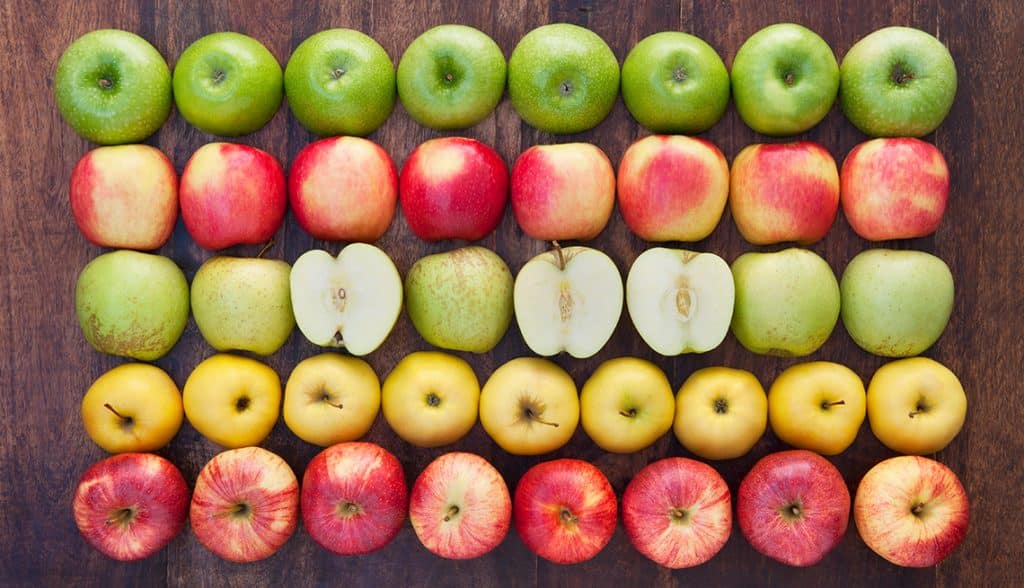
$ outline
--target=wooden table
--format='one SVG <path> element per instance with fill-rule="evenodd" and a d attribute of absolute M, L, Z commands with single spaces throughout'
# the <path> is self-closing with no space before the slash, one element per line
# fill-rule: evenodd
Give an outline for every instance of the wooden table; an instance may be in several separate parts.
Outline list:
<path fill-rule="evenodd" d="M 0 252 L 0 452 L 0 585 L 52 586 L 125 585 L 153 586 L 362 585 L 661 585 L 692 583 L 743 585 L 1024 585 L 1021 506 L 1023 430 L 1021 318 L 1016 314 L 1024 240 L 1022 157 L 1024 8 L 1016 2 L 813 2 L 753 0 L 733 3 L 678 0 L 654 3 L 500 0 L 453 2 L 335 2 L 314 6 L 301 1 L 235 2 L 36 2 L 12 0 L 0 6 L 3 77 L 0 86 Z M 85 545 L 74 526 L 69 505 L 79 474 L 106 454 L 86 437 L 79 414 L 80 398 L 93 379 L 122 361 L 91 350 L 73 317 L 73 290 L 78 271 L 101 251 L 79 235 L 68 205 L 68 178 L 75 161 L 92 147 L 62 122 L 51 95 L 54 65 L 68 43 L 91 29 L 113 27 L 135 31 L 151 41 L 172 64 L 188 44 L 210 31 L 235 30 L 262 40 L 284 65 L 293 48 L 309 35 L 330 27 L 353 27 L 376 37 L 396 62 L 411 39 L 436 24 L 455 22 L 476 26 L 494 37 L 507 56 L 521 36 L 536 26 L 555 21 L 577 22 L 601 34 L 621 61 L 636 42 L 655 31 L 684 30 L 710 41 L 729 65 L 740 43 L 756 30 L 778 21 L 799 21 L 820 33 L 840 58 L 858 38 L 889 24 L 911 25 L 939 35 L 957 62 L 960 89 L 950 116 L 930 139 L 945 153 L 953 180 L 944 224 L 933 237 L 885 245 L 931 251 L 951 265 L 958 290 L 947 333 L 927 353 L 958 373 L 970 397 L 967 425 L 949 447 L 935 456 L 959 474 L 973 502 L 970 530 L 961 548 L 938 567 L 918 570 L 893 567 L 867 549 L 851 525 L 842 543 L 821 564 L 809 569 L 786 568 L 755 553 L 736 528 L 724 550 L 704 566 L 676 572 L 660 569 L 633 550 L 620 525 L 608 547 L 592 561 L 576 566 L 552 565 L 533 556 L 512 532 L 496 552 L 473 561 L 454 563 L 433 556 L 420 546 L 408 523 L 391 545 L 367 557 L 337 557 L 322 549 L 300 528 L 280 553 L 251 565 L 227 564 L 206 550 L 187 529 L 160 553 L 141 563 L 117 564 Z M 687 454 L 670 434 L 639 454 L 614 455 L 601 452 L 580 430 L 565 448 L 542 458 L 515 458 L 498 449 L 479 426 L 455 446 L 428 451 L 400 442 L 380 417 L 368 436 L 399 456 L 410 482 L 434 458 L 447 450 L 477 451 L 494 462 L 512 488 L 528 467 L 550 457 L 574 456 L 593 461 L 607 474 L 619 495 L 633 474 L 658 457 Z M 641 341 L 625 314 L 605 350 L 589 360 L 556 359 L 581 384 L 601 361 L 629 354 L 657 361 L 676 387 L 698 366 L 727 365 L 753 370 L 766 385 L 794 360 L 754 356 L 730 336 L 720 348 L 703 356 L 658 357 Z M 619 101 L 608 119 L 592 131 L 571 137 L 552 137 L 522 124 L 506 99 L 491 117 L 464 133 L 494 146 L 508 163 L 533 144 L 577 140 L 597 143 L 616 164 L 630 143 L 645 134 Z M 312 139 L 283 106 L 268 127 L 239 141 L 268 150 L 286 164 Z M 442 134 L 415 124 L 400 107 L 373 137 L 400 165 L 417 144 Z M 163 454 L 182 469 L 189 484 L 218 449 L 186 424 Z M 179 172 L 194 149 L 213 140 L 174 114 L 151 142 L 170 155 Z M 418 257 L 457 246 L 419 242 L 399 214 L 379 244 L 391 254 L 403 275 Z M 481 243 L 498 251 L 514 271 L 547 246 L 522 235 L 508 210 L 497 232 Z M 834 459 L 852 491 L 868 468 L 892 454 L 874 439 L 866 423 L 852 448 Z M 212 353 L 191 321 L 176 349 L 158 362 L 181 386 L 196 363 Z M 840 325 L 814 358 L 844 362 L 867 380 L 883 360 L 859 350 Z M 648 244 L 632 236 L 617 212 L 594 245 L 611 255 L 623 273 Z M 826 239 L 812 247 L 840 273 L 852 256 L 873 245 L 857 238 L 841 215 Z M 839 161 L 863 138 L 836 109 L 804 137 L 823 143 Z M 387 343 L 368 358 L 382 377 L 409 351 L 427 348 L 404 314 Z M 765 140 L 743 125 L 732 107 L 707 136 L 731 159 L 744 145 Z M 337 252 L 339 244 L 313 241 L 289 215 L 269 256 L 291 261 L 315 246 Z M 299 475 L 318 448 L 299 441 L 280 421 L 263 446 L 283 456 Z M 466 356 L 483 382 L 499 364 L 529 353 L 514 325 L 492 354 Z M 727 213 L 711 237 L 692 246 L 731 259 L 754 248 L 743 241 Z M 192 275 L 209 253 L 194 245 L 181 223 L 162 251 Z M 743 475 L 761 455 L 784 448 L 769 432 L 748 456 L 717 464 L 734 493 Z M 319 351 L 295 331 L 285 347 L 267 360 L 285 379 L 296 362 Z M 255 256 L 259 247 L 238 247 L 228 253 Z"/>

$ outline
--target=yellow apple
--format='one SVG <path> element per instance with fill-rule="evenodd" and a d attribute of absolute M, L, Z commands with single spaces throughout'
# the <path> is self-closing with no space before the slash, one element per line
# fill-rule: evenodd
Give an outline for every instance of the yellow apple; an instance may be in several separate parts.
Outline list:
<path fill-rule="evenodd" d="M 111 453 L 138 452 L 150 452 L 161 448 L 171 441 L 180 428 L 183 420 L 182 398 L 177 386 L 167 373 L 152 364 L 130 363 L 117 366 L 100 376 L 89 388 L 82 400 L 81 412 L 87 434 L 98 446 Z"/>
<path fill-rule="evenodd" d="M 257 445 L 269 434 L 279 416 L 281 401 L 281 387 L 279 377 L 272 368 L 254 359 L 230 354 L 215 354 L 202 362 L 191 372 L 183 388 L 184 413 L 188 420 L 197 431 L 212 441 L 226 448 L 235 448 Z"/>
<path fill-rule="evenodd" d="M 306 442 L 325 447 L 342 442 L 354 441 L 366 434 L 376 419 L 381 403 L 381 389 L 379 379 L 371 366 L 365 361 L 358 358 L 327 352 L 305 359 L 295 366 L 286 383 L 283 404 L 283 420 L 290 430 Z"/>
<path fill-rule="evenodd" d="M 649 361 L 632 357 L 622 357 L 605 361 L 594 371 L 582 387 L 580 398 L 581 423 L 585 432 L 598 446 L 607 451 L 619 453 L 631 453 L 648 447 L 672 427 L 675 410 L 675 402 L 672 387 L 663 370 Z"/>
<path fill-rule="evenodd" d="M 480 394 L 479 382 L 471 366 L 459 357 L 439 351 L 422 351 L 409 354 L 397 364 L 384 381 L 382 392 L 382 410 L 385 418 L 397 435 L 408 442 L 419 447 L 437 447 L 453 443 L 463 437 L 471 430 L 477 419 Z"/>
<path fill-rule="evenodd" d="M 762 385 L 754 374 L 744 370 L 717 366 L 697 370 L 688 377 L 677 393 L 674 432 L 677 438 L 685 448 L 701 458 L 712 460 L 732 459 L 747 454 L 761 438 L 766 430 L 768 417 L 768 401 Z"/>
<path fill-rule="evenodd" d="M 837 455 L 849 447 L 855 439 L 866 414 L 866 392 L 861 378 L 849 368 L 833 362 L 817 361 L 793 365 L 782 372 L 774 381 L 768 393 L 769 419 L 772 430 L 780 440 L 794 447 L 814 451 L 823 455 Z"/>

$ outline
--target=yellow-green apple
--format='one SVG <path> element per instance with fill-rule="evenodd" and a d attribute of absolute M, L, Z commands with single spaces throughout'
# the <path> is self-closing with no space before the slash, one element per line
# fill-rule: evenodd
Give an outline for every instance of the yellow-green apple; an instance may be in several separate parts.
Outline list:
<path fill-rule="evenodd" d="M 520 153 L 511 170 L 510 199 L 513 213 L 520 228 L 530 237 L 541 240 L 590 240 L 598 236 L 607 224 L 615 203 L 615 173 L 607 156 L 598 146 L 588 143 L 568 143 L 533 146 Z"/>
<path fill-rule="evenodd" d="M 942 450 L 956 437 L 964 424 L 967 408 L 967 399 L 961 383 L 955 374 L 945 366 L 930 358 L 915 357 L 893 361 L 881 366 L 874 374 L 867 389 L 867 415 L 872 432 L 887 447 L 896 452 L 907 454 L 931 454 Z"/>
<path fill-rule="evenodd" d="M 107 556 L 119 561 L 132 561 L 147 558 L 166 546 L 183 528 L 188 512 L 189 489 L 181 473 L 173 463 L 153 453 L 122 453 L 102 460 L 89 467 L 80 478 L 72 501 L 75 524 L 86 542 Z"/>
<path fill-rule="evenodd" d="M 864 384 L 858 375 L 847 367 L 833 362 L 817 361 L 797 364 L 786 369 L 776 377 L 768 393 L 768 414 L 772 430 L 780 440 L 794 447 L 814 451 L 824 455 L 836 455 L 846 450 L 855 440 L 866 413 L 866 401 Z"/>
<path fill-rule="evenodd" d="M 240 244 L 258 244 L 270 241 L 283 221 L 288 199 L 284 172 L 279 162 L 269 153 L 247 145 L 215 142 L 203 145 L 191 156 L 182 173 L 179 190 L 179 200 L 183 222 L 196 244 L 208 250 L 217 250 Z"/>
<path fill-rule="evenodd" d="M 198 541 L 212 552 L 229 561 L 243 563 L 258 561 L 271 556 L 287 542 L 296 528 L 299 516 L 299 488 L 297 478 L 288 464 L 278 455 L 260 447 L 243 447 L 222 452 L 214 456 L 201 470 L 196 481 L 190 507 L 190 524 Z"/>
<path fill-rule="evenodd" d="M 553 451 L 565 445 L 574 434 L 580 419 L 580 404 L 575 383 L 567 372 L 551 361 L 532 357 L 520 357 L 506 362 L 493 372 L 484 385 L 480 397 L 479 415 L 481 424 L 490 437 L 506 452 L 516 455 L 539 455 Z"/>
<path fill-rule="evenodd" d="M 742 236 L 753 245 L 764 245 L 794 241 L 807 246 L 822 239 L 833 224 L 838 210 L 840 198 L 840 179 L 835 160 L 823 146 L 810 140 L 790 143 L 754 144 L 743 148 L 732 162 L 729 199 L 731 214 Z"/>
<path fill-rule="evenodd" d="M 563 564 L 581 563 L 594 557 L 605 547 L 611 538 L 617 522 L 617 504 L 614 490 L 603 472 L 591 463 L 577 459 L 557 459 L 540 463 L 530 468 L 520 479 L 515 490 L 513 502 L 513 524 L 524 545 L 538 556 L 551 562 Z"/>
<path fill-rule="evenodd" d="M 410 493 L 409 517 L 412 526 L 421 543 L 431 552 L 443 558 L 461 560 L 476 558 L 490 552 L 503 542 L 510 527 L 512 505 L 508 488 L 500 472 L 484 458 L 473 453 L 453 452 L 442 455 L 430 463 L 415 480 Z"/>
<path fill-rule="evenodd" d="M 291 431 L 306 442 L 325 447 L 336 443 L 356 440 L 367 433 L 376 419 L 381 403 L 381 389 L 379 379 L 371 366 L 363 360 L 334 353 L 323 353 L 299 362 L 292 371 L 285 386 L 282 414 L 285 423 Z"/>
<path fill-rule="evenodd" d="M 942 153 L 934 145 L 914 138 L 903 137 L 874 139 L 855 146 L 844 160 L 840 174 L 841 190 L 841 202 L 844 214 L 852 229 L 860 236 L 871 241 L 880 241 L 923 237 L 934 233 L 940 224 L 946 208 L 949 188 L 949 171 Z"/>
<path fill-rule="evenodd" d="M 175 383 L 167 373 L 153 365 L 141 363 L 130 363 L 120 365 L 106 372 L 94 381 L 82 399 L 81 413 L 86 432 L 95 443 L 110 453 L 139 452 L 155 451 L 167 445 L 180 429 L 184 417 L 181 394 Z"/>
<path fill-rule="evenodd" d="M 406 441 L 420 447 L 436 447 L 451 444 L 465 436 L 477 422 L 480 393 L 479 382 L 470 364 L 459 357 L 439 351 L 422 351 L 409 354 L 400 361 L 385 378 L 382 389 L 382 411 L 385 418 L 397 435 Z"/>
<path fill-rule="evenodd" d="M 325 347 L 343 347 L 351 354 L 361 356 L 372 352 L 383 343 L 392 330 L 401 312 L 403 292 L 402 280 L 391 258 L 382 250 L 372 245 L 361 243 L 353 243 L 344 247 L 336 258 L 322 250 L 313 249 L 303 254 L 295 261 L 290 273 L 290 294 L 292 309 L 298 328 L 310 342 Z"/>
<path fill-rule="evenodd" d="M 841 540 L 846 531 L 850 515 L 850 496 L 845 482 L 837 468 L 825 458 L 811 451 L 796 449 L 769 454 L 758 461 L 745 476 L 739 486 L 737 501 L 737 517 L 741 531 L 748 541 L 759 553 L 787 565 L 801 567 L 814 565 L 823 559 Z"/>
<path fill-rule="evenodd" d="M 685 448 L 701 458 L 712 460 L 732 459 L 747 454 L 762 437 L 767 427 L 768 403 L 764 389 L 755 375 L 745 370 L 718 366 L 701 368 L 692 373 L 680 388 L 676 396 L 676 409 L 673 427 L 676 437 Z"/>
<path fill-rule="evenodd" d="M 104 247 L 144 250 L 158 249 L 169 239 L 174 227 L 178 210 L 178 177 L 171 161 L 158 148 L 141 144 L 100 147 L 90 151 L 79 160 L 72 171 L 69 190 L 72 213 L 81 232 L 92 244 Z"/>
<path fill-rule="evenodd" d="M 639 451 L 651 445 L 672 427 L 675 404 L 673 390 L 663 370 L 653 363 L 643 359 L 632 357 L 621 357 L 607 360 L 596 369 L 583 385 L 580 395 L 580 414 L 582 427 L 589 437 L 601 448 L 608 452 L 629 453 Z"/>
<path fill-rule="evenodd" d="M 623 288 L 622 279 L 613 260 L 605 254 L 595 249 L 578 246 L 562 248 L 556 242 L 554 249 L 536 256 L 523 265 L 515 279 L 513 292 L 514 314 L 525 343 L 535 354 L 550 357 L 564 351 L 576 358 L 586 358 L 594 355 L 607 343 L 619 321 L 623 302 Z"/>
<path fill-rule="evenodd" d="M 304 528 L 312 539 L 327 550 L 339 555 L 362 555 L 381 549 L 397 535 L 406 518 L 408 505 L 408 492 L 401 464 L 395 456 L 378 445 L 362 442 L 349 442 L 332 445 L 316 455 L 306 467 L 301 486 L 301 514 Z"/>
<path fill-rule="evenodd" d="M 650 241 L 698 241 L 708 237 L 719 223 L 726 205 L 729 191 L 729 167 L 724 155 L 715 145 L 705 140 L 681 135 L 652 135 L 636 141 L 625 152 L 618 166 L 617 185 L 619 209 L 628 227 L 640 238 Z"/>
<path fill-rule="evenodd" d="M 725 481 L 715 469 L 704 463 L 683 457 L 670 457 L 648 464 L 632 478 L 623 493 L 621 507 L 624 528 L 631 543 L 641 554 L 660 565 L 673 570 L 696 566 L 708 561 L 722 549 L 730 536 L 732 527 L 731 493 Z"/>
<path fill-rule="evenodd" d="M 898 456 L 880 462 L 867 472 L 858 485 L 854 501 L 854 520 L 860 536 L 868 547 L 891 563 L 908 567 L 928 567 L 940 563 L 958 547 L 966 535 L 969 519 L 969 499 L 957 475 L 946 466 L 932 459 L 918 456 Z"/>
<path fill-rule="evenodd" d="M 120 250 L 99 255 L 85 266 L 78 276 L 75 292 L 75 311 L 82 331 L 89 344 L 97 351 L 147 361 L 153 361 L 163 356 L 172 349 L 185 329 L 189 314 L 189 285 L 183 272 L 171 259 L 162 256 L 126 250 Z"/>
<path fill-rule="evenodd" d="M 206 260 L 194 275 L 191 290 L 191 304 L 195 321 L 204 339 L 218 351 L 243 350 L 262 355 L 270 355 L 280 348 L 289 337 L 295 325 L 290 292 L 290 266 L 284 261 L 259 258 L 244 258 L 224 256 L 215 256 Z"/>
<path fill-rule="evenodd" d="M 735 293 L 732 273 L 727 263 L 715 254 L 657 247 L 643 252 L 634 261 L 626 278 L 626 302 L 631 320 L 643 340 L 655 351 L 662 355 L 673 356 L 685 353 L 702 353 L 718 347 L 727 335 L 733 312 Z"/>
<path fill-rule="evenodd" d="M 260 444 L 270 432 L 278 418 L 281 401 L 281 389 L 279 377 L 274 369 L 252 358 L 226 354 L 216 354 L 206 359 L 194 368 L 183 387 L 183 405 L 186 418 L 197 431 L 215 443 L 228 448 L 236 448 Z"/>
<path fill-rule="evenodd" d="M 444 137 L 429 140 L 415 148 L 405 161 L 399 177 L 399 197 L 402 213 L 409 227 L 416 236 L 427 241 L 458 239 L 469 241 L 480 240 L 494 231 L 503 216 L 508 195 L 509 174 L 505 163 L 494 149 L 476 140 L 462 137 Z"/>

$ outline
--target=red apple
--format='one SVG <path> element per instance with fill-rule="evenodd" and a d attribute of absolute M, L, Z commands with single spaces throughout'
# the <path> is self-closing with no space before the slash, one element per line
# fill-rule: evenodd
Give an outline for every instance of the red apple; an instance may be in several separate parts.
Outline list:
<path fill-rule="evenodd" d="M 826 148 L 814 142 L 802 141 L 793 143 L 755 144 L 747 146 L 737 155 L 732 164 L 729 202 L 732 216 L 742 236 L 755 246 L 794 241 L 805 245 L 820 241 L 832 226 L 838 210 L 840 194 L 839 175 L 835 161 Z"/>
<path fill-rule="evenodd" d="M 182 174 L 179 194 L 182 217 L 188 231 L 196 243 L 207 250 L 217 250 L 240 244 L 256 244 L 270 241 L 283 221 L 287 202 L 284 172 L 276 159 L 268 153 L 246 145 L 227 143 L 209 143 L 199 148 L 188 161 Z"/>
<path fill-rule="evenodd" d="M 189 489 L 180 471 L 168 460 L 151 453 L 124 453 L 106 458 L 87 469 L 79 481 L 73 501 L 73 509 L 75 522 L 84 539 L 97 550 L 114 559 L 128 561 L 143 559 L 162 549 L 182 530 L 186 518 L 189 495 Z"/>
<path fill-rule="evenodd" d="M 81 232 L 91 243 L 103 247 L 144 250 L 158 249 L 169 239 L 174 227 L 178 210 L 178 177 L 170 160 L 159 149 L 141 144 L 97 147 L 81 158 L 72 171 L 70 183 L 70 203 L 75 220 Z"/>
<path fill-rule="evenodd" d="M 613 168 L 606 154 L 597 146 L 586 143 L 562 144 L 533 146 L 521 153 L 512 167 L 510 200 L 515 218 L 525 234 L 533 238 L 543 240 L 572 240 L 583 241 L 595 238 L 606 226 L 614 207 L 616 182 Z"/>
<path fill-rule="evenodd" d="M 787 565 L 803 567 L 817 563 L 840 542 L 847 528 L 850 512 L 850 495 L 842 476 L 833 464 L 818 454 L 807 450 L 790 450 L 770 454 L 758 461 L 743 479 L 738 490 L 737 517 L 741 531 L 754 548 L 760 553 Z"/>
<path fill-rule="evenodd" d="M 698 241 L 707 237 L 719 223 L 726 204 L 729 188 L 729 169 L 724 154 L 713 144 L 704 140 L 681 135 L 653 135 L 636 141 L 625 152 L 618 168 L 618 200 L 620 212 L 629 228 L 640 238 L 650 241 Z"/>
<path fill-rule="evenodd" d="M 969 503 L 967 495 L 956 474 L 943 464 L 928 458 L 917 456 L 901 456 L 884 460 L 869 470 L 858 486 L 854 501 L 854 519 L 860 536 L 871 549 L 887 560 L 900 566 L 923 567 L 935 565 L 942 561 L 960 545 L 967 531 L 969 516 Z"/>
<path fill-rule="evenodd" d="M 364 442 L 346 442 L 331 446 L 316 455 L 307 466 L 303 479 L 301 501 L 301 511 L 305 529 L 316 542 L 333 553 L 341 555 L 361 555 L 381 549 L 396 536 L 406 518 L 408 497 L 404 474 L 401 465 L 395 456 L 378 445 Z"/>
<path fill-rule="evenodd" d="M 428 550 L 442 557 L 452 559 L 470 559 L 486 554 L 502 543 L 509 529 L 511 516 L 511 501 L 508 489 L 500 473 L 484 458 L 473 453 L 453 452 L 440 456 L 425 468 L 413 485 L 410 497 L 409 517 L 416 535 Z"/>
<path fill-rule="evenodd" d="M 294 532 L 298 518 L 299 487 L 294 472 L 280 456 L 259 447 L 245 447 L 226 451 L 216 455 L 202 468 L 196 482 L 190 510 L 190 522 L 197 539 L 212 552 L 227 560 L 237 562 L 253 562 L 269 557 L 284 545 Z"/>
<path fill-rule="evenodd" d="M 300 226 L 313 237 L 324 240 L 372 243 L 380 239 L 390 225 L 396 206 L 398 190 L 397 172 L 391 157 L 377 144 L 359 137 L 339 136 L 316 141 L 303 148 L 293 161 L 288 177 L 288 188 L 290 205 Z"/>
<path fill-rule="evenodd" d="M 630 541 L 638 551 L 659 565 L 674 569 L 696 566 L 707 561 L 720 551 L 730 536 L 732 524 L 731 497 L 727 484 L 714 468 L 702 462 L 680 457 L 670 457 L 652 463 L 640 470 L 627 486 L 622 499 L 623 524 Z"/>
<path fill-rule="evenodd" d="M 496 151 L 479 141 L 460 137 L 446 137 L 427 141 L 419 146 L 410 154 L 401 171 L 399 192 L 402 212 L 412 232 L 423 240 L 432 241 L 448 239 L 479 240 L 494 231 L 502 217 L 507 199 L 509 181 L 507 167 Z"/>
<path fill-rule="evenodd" d="M 513 520 L 515 528 L 526 547 L 539 556 L 552 562 L 566 564 L 583 562 L 596 556 L 612 538 L 617 519 L 617 506 L 615 494 L 605 475 L 595 466 L 585 461 L 565 458 L 540 463 L 530 468 L 520 480 L 516 488 L 513 503 Z"/>
<path fill-rule="evenodd" d="M 866 240 L 877 241 L 922 237 L 932 234 L 937 230 L 946 209 L 949 186 L 949 173 L 944 157 L 935 146 L 915 138 L 879 138 L 859 144 L 848 155 L 844 161 L 841 173 L 841 198 L 844 214 L 855 232 Z"/>

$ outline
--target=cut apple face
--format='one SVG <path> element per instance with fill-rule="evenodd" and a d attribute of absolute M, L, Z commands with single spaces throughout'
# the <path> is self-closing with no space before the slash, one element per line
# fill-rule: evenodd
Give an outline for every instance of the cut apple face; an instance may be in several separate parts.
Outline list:
<path fill-rule="evenodd" d="M 293 310 L 298 328 L 310 342 L 325 347 L 343 347 L 353 355 L 360 356 L 370 353 L 382 344 L 396 323 L 402 307 L 402 282 L 394 263 L 384 251 L 372 245 L 361 243 L 354 243 L 345 247 L 336 258 L 322 250 L 311 250 L 299 257 L 293 265 L 290 280 Z"/>
<path fill-rule="evenodd" d="M 703 253 L 658 247 L 650 249 L 638 256 L 631 267 L 626 280 L 626 302 L 629 314 L 636 329 L 645 342 L 657 353 L 667 356 L 710 351 L 720 345 L 728 332 L 733 312 L 735 293 L 733 278 L 728 264 L 720 257 L 711 253 Z"/>
<path fill-rule="evenodd" d="M 514 285 L 514 312 L 519 328 L 526 343 L 533 352 L 542 356 L 552 356 L 564 351 L 576 358 L 587 358 L 597 353 L 610 338 L 620 318 L 623 302 L 623 287 L 621 275 L 611 258 L 596 249 L 580 246 L 561 248 L 556 245 L 554 250 L 540 254 L 525 264 L 517 275 Z"/>

